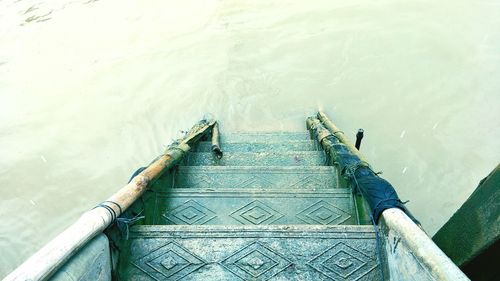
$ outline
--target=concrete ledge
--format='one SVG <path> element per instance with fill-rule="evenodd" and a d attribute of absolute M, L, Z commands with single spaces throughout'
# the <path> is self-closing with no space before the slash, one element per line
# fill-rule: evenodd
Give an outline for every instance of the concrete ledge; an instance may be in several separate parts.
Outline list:
<path fill-rule="evenodd" d="M 185 156 L 184 165 L 189 166 L 201 165 L 204 166 L 278 166 L 321 166 L 326 164 L 326 157 L 323 151 L 303 151 L 301 152 L 262 152 L 258 153 L 246 152 L 233 152 L 225 153 L 222 159 L 215 158 L 212 153 L 202 152 L 193 152 L 189 153 Z"/>
<path fill-rule="evenodd" d="M 94 238 L 60 268 L 49 280 L 52 281 L 111 281 L 111 262 L 108 238 L 103 233 Z"/>
<path fill-rule="evenodd" d="M 385 271 L 387 277 L 391 280 L 413 280 L 417 281 L 435 280 L 452 281 L 469 280 L 465 274 L 443 253 L 424 231 L 417 226 L 402 210 L 395 208 L 385 210 L 382 214 L 381 226 L 382 232 L 382 238 L 385 250 L 385 256 L 387 267 Z"/>
<path fill-rule="evenodd" d="M 209 281 L 230 280 L 283 280 L 309 281 L 328 280 L 359 281 L 380 281 L 380 268 L 377 262 L 373 226 L 324 226 L 310 225 L 270 226 L 184 226 L 132 226 L 127 248 L 129 260 L 121 260 L 120 280 L 148 281 L 155 280 Z"/>

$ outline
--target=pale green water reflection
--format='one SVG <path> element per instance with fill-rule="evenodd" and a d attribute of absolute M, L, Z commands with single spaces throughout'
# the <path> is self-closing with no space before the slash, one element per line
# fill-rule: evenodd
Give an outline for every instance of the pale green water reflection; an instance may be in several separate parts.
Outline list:
<path fill-rule="evenodd" d="M 362 149 L 374 167 L 396 186 L 402 198 L 411 200 L 408 205 L 430 233 L 434 233 L 470 194 L 480 180 L 498 163 L 500 131 L 500 4 L 493 1 L 393 1 L 389 0 L 319 1 L 151 1 L 12 1 L 2 0 L 0 4 L 0 212 L 0 276 L 4 275 L 88 209 L 121 187 L 135 168 L 146 163 L 163 150 L 164 145 L 208 111 L 222 121 L 222 131 L 249 130 L 303 130 L 305 117 L 321 106 L 352 139 L 358 127 L 364 128 L 366 133 Z"/>

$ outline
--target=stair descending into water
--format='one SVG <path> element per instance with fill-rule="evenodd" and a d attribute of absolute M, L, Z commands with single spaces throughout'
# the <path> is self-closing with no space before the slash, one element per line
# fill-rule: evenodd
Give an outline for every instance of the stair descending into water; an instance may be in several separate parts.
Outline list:
<path fill-rule="evenodd" d="M 334 166 L 329 166 L 326 155 L 306 131 L 289 133 L 242 133 L 221 135 L 221 147 L 225 155 L 220 161 L 211 154 L 211 142 L 200 142 L 174 171 L 164 176 L 154 184 L 150 193 L 144 196 L 145 206 L 145 224 L 131 227 L 124 254 L 129 258 L 120 261 L 120 279 L 127 280 L 361 280 L 380 280 L 380 267 L 377 260 L 375 235 L 372 226 L 359 224 L 358 209 L 350 188 L 342 186 Z"/>

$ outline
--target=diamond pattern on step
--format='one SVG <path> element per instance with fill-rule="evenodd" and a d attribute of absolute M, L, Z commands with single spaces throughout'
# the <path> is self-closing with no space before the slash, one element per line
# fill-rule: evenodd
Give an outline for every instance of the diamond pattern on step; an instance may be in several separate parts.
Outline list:
<path fill-rule="evenodd" d="M 232 217 L 243 224 L 252 224 L 257 225 L 266 224 L 270 224 L 284 216 L 277 211 L 266 205 L 260 201 L 255 200 L 250 203 L 231 213 L 230 217 Z"/>
<path fill-rule="evenodd" d="M 197 224 L 204 224 L 209 221 L 216 217 L 215 213 L 197 202 L 193 200 L 189 200 L 177 207 L 170 211 L 168 211 L 164 214 L 162 216 L 166 219 L 176 224 L 190 224 L 188 225 Z"/>
<path fill-rule="evenodd" d="M 327 225 L 336 224 L 340 224 L 349 219 L 352 216 L 347 212 L 346 212 L 341 209 L 330 204 L 323 200 L 320 200 L 307 208 L 298 214 L 297 213 L 297 217 L 303 221 L 309 224 L 318 224 Z"/>
<path fill-rule="evenodd" d="M 289 261 L 271 249 L 258 242 L 255 242 L 236 252 L 221 262 L 221 265 L 243 280 L 268 280 L 291 265 Z"/>
<path fill-rule="evenodd" d="M 302 188 L 306 189 L 308 188 L 312 189 L 320 187 L 320 188 L 325 185 L 325 183 L 320 181 L 317 177 L 310 175 L 303 178 L 301 179 L 290 186 L 290 187 L 297 188 Z"/>
<path fill-rule="evenodd" d="M 186 249 L 174 242 L 171 242 L 157 249 L 145 256 L 132 263 L 135 266 L 152 278 L 156 280 L 178 280 L 194 272 L 206 264 L 202 259 L 191 253 Z"/>
<path fill-rule="evenodd" d="M 211 186 L 215 185 L 215 183 L 213 179 L 207 175 L 205 174 L 200 175 L 192 174 L 188 174 L 189 176 L 193 178 L 192 186 L 190 187 L 194 188 L 207 186 Z"/>
<path fill-rule="evenodd" d="M 325 275 L 334 280 L 357 280 L 377 267 L 377 264 L 375 260 L 365 255 L 361 252 L 341 242 L 340 242 L 320 254 L 310 261 L 309 260 L 308 265 Z"/>
<path fill-rule="evenodd" d="M 268 186 L 272 186 L 272 182 L 267 179 L 264 178 L 264 177 L 256 175 L 252 175 L 251 177 L 243 181 L 235 186 L 235 187 L 240 188 L 262 188 Z"/>

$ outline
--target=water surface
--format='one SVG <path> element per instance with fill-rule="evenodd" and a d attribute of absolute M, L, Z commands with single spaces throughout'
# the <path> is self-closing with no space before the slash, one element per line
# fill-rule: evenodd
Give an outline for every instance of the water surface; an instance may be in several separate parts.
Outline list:
<path fill-rule="evenodd" d="M 391 181 L 430 234 L 434 233 L 467 198 L 481 179 L 498 164 L 500 131 L 500 4 L 494 1 L 464 0 L 424 1 L 359 0 L 345 1 L 163 1 L 70 1 L 0 0 L 0 218 L 0 277 L 7 273 L 87 210 L 106 198 L 122 186 L 135 168 L 149 162 L 174 138 L 205 114 L 210 113 L 221 121 L 223 131 L 304 131 L 306 117 L 320 107 L 352 138 L 359 127 L 366 129 L 362 150 L 375 169 L 384 171 L 384 177 Z"/>

